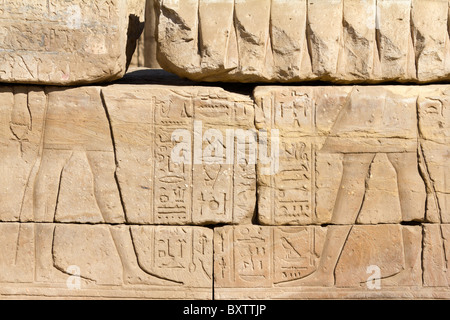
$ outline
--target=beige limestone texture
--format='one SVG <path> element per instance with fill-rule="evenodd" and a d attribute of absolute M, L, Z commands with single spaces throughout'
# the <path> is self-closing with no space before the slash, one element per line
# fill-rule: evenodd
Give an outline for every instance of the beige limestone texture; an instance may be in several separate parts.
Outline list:
<path fill-rule="evenodd" d="M 97 299 L 212 299 L 212 276 L 213 233 L 210 229 L 199 227 L 128 226 L 64 224 L 0 223 L 0 299 L 24 297 L 28 299 L 36 298 Z"/>
<path fill-rule="evenodd" d="M 1 122 L 2 138 L 0 147 L 4 150 L 1 165 L 3 183 L 0 189 L 2 204 L 0 211 L 0 221 L 11 222 L 115 223 L 184 225 L 189 224 L 202 225 L 216 223 L 250 223 L 255 212 L 256 190 L 256 163 L 244 163 L 226 159 L 226 148 L 237 150 L 232 156 L 238 157 L 239 140 L 235 139 L 234 130 L 254 129 L 254 108 L 252 100 L 245 95 L 232 93 L 216 87 L 186 87 L 147 85 L 117 85 L 102 88 L 93 86 L 66 89 L 49 87 L 44 90 L 32 87 L 2 87 L 1 94 L 3 103 Z M 181 157 L 181 161 L 174 161 L 171 153 Z M 232 132 L 233 136 L 227 140 L 227 132 Z"/>
<path fill-rule="evenodd" d="M 116 80 L 124 75 L 143 27 L 143 12 L 145 0 L 60 1 L 32 0 L 13 0 L 0 2 L 0 82 L 39 84 L 71 85 Z"/>
<path fill-rule="evenodd" d="M 273 158 L 269 163 L 262 156 L 258 161 L 258 222 L 267 225 L 353 224 L 399 223 L 411 221 L 420 222 L 447 223 L 449 218 L 448 193 L 449 113 L 449 92 L 447 86 L 313 87 L 258 87 L 254 93 L 256 104 L 256 127 L 278 135 L 280 140 L 268 139 L 271 146 L 264 152 Z"/>
<path fill-rule="evenodd" d="M 327 227 L 315 226 L 296 227 L 254 226 L 228 226 L 214 229 L 214 264 L 215 298 L 220 299 L 346 299 L 401 298 L 421 298 L 448 297 L 450 292 L 446 283 L 438 290 L 427 287 L 422 281 L 422 260 L 425 268 L 431 263 L 434 268 L 444 268 L 443 264 L 437 265 L 428 257 L 422 258 L 422 226 L 403 226 L 397 224 L 344 226 L 331 225 Z M 326 241 L 330 236 L 334 237 L 343 234 L 347 235 L 345 243 Z M 428 248 L 433 248 L 431 242 Z"/>
<path fill-rule="evenodd" d="M 450 230 L 450 226 L 446 224 L 426 224 L 424 227 L 424 241 L 423 250 L 424 262 L 423 267 L 424 273 L 423 278 L 424 286 L 436 288 L 441 287 L 449 287 L 450 276 L 448 272 L 448 257 Z"/>
<path fill-rule="evenodd" d="M 142 70 L 134 72 L 115 84 L 69 88 L 8 85 L 0 87 L 0 202 L 0 298 L 157 299 L 414 299 L 422 298 L 450 299 L 448 264 L 450 229 L 448 160 L 450 141 L 449 86 L 279 86 L 257 87 L 251 95 L 252 85 L 197 85 L 160 70 Z M 257 166 L 249 161 L 253 144 L 258 133 L 259 141 Z M 173 155 L 179 156 L 184 162 L 175 162 Z M 226 161 L 231 152 L 233 161 Z"/>
<path fill-rule="evenodd" d="M 316 80 L 351 83 L 360 82 L 369 83 L 390 81 L 409 82 L 431 82 L 450 79 L 449 6 L 449 0 L 288 0 L 158 0 L 158 61 L 164 69 L 194 80 L 238 82 L 294 82 Z"/>

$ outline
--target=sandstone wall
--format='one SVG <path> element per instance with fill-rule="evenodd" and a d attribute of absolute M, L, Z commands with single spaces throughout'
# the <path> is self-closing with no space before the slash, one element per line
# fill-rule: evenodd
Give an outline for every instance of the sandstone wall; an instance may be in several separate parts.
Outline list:
<path fill-rule="evenodd" d="M 450 72 L 449 61 L 449 0 L 371 0 L 367 1 L 351 0 L 259 0 L 234 1 L 188 0 L 179 1 L 159 0 L 158 41 L 158 62 L 167 70 L 194 80 L 240 82 L 293 82 L 319 80 L 341 83 L 369 83 L 389 81 L 412 82 L 431 82 L 448 80 Z"/>
<path fill-rule="evenodd" d="M 0 299 L 124 299 L 450 299 L 450 264 L 450 87 L 446 82 L 449 76 L 449 0 L 161 0 L 49 1 L 0 0 L 0 129 Z M 125 75 L 128 65 L 157 67 L 155 57 L 166 70 L 193 80 L 231 82 L 235 84 L 194 82 L 160 70 L 139 69 Z M 311 81 L 306 85 L 281 83 Z"/>
<path fill-rule="evenodd" d="M 55 297 L 197 299 L 208 299 L 215 298 L 443 298 L 449 297 L 447 266 L 448 182 L 448 159 L 450 131 L 449 89 L 446 85 L 430 86 L 257 87 L 251 95 L 213 86 L 123 84 L 69 88 L 22 86 L 3 86 L 0 91 L 3 103 L 0 112 L 1 125 L 2 171 L 0 223 L 0 296 L 5 297 Z M 372 274 L 369 267 L 379 272 L 380 290 L 372 290 L 367 281 Z M 73 290 L 74 277 L 80 281 L 80 290 Z M 254 150 L 258 153 L 257 162 L 251 162 Z"/>
<path fill-rule="evenodd" d="M 123 77 L 133 54 L 136 40 L 140 36 L 144 22 L 142 14 L 145 2 L 128 0 L 98 1 L 80 1 L 13 0 L 0 2 L 0 82 L 36 84 L 72 85 L 116 80 Z"/>

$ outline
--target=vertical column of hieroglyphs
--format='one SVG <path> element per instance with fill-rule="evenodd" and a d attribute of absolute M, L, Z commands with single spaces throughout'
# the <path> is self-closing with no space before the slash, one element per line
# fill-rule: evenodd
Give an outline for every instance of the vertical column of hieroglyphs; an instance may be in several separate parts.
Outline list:
<path fill-rule="evenodd" d="M 0 260 L 2 267 L 1 295 L 47 295 L 54 296 L 172 298 L 212 298 L 212 230 L 199 226 L 207 224 L 250 222 L 254 216 L 256 191 L 255 164 L 247 156 L 256 142 L 253 127 L 254 111 L 253 102 L 249 97 L 212 87 L 186 87 L 146 85 L 111 85 L 106 87 L 48 88 L 11 87 L 2 90 L 5 103 L 2 109 L 2 144 L 5 148 L 1 221 L 6 222 L 0 226 L 4 230 Z M 238 130 L 248 131 L 247 139 L 241 140 Z M 77 282 L 81 290 L 70 290 Z"/>
<path fill-rule="evenodd" d="M 446 205 L 446 162 L 444 157 L 448 152 L 448 103 L 446 86 L 410 87 L 401 86 L 353 87 L 259 87 L 255 91 L 257 129 L 270 132 L 268 154 L 279 156 L 276 165 L 258 159 L 258 219 L 260 226 L 229 226 L 215 230 L 215 257 L 216 295 L 221 298 L 280 297 L 289 298 L 390 297 L 445 297 L 448 293 L 446 216 L 448 212 Z"/>
<path fill-rule="evenodd" d="M 449 80 L 450 0 L 102 0 L 96 1 L 0 0 L 0 81 L 14 84 L 0 86 L 0 298 L 61 298 L 223 299 L 408 298 L 450 298 L 450 174 L 450 90 L 448 85 L 373 85 L 385 81 L 428 83 Z M 115 80 L 124 76 L 142 29 L 145 2 L 147 14 L 155 13 L 155 31 L 150 25 L 146 36 L 158 38 L 154 54 L 165 69 L 192 80 L 278 84 L 274 86 L 198 84 L 178 79 L 173 85 L 142 84 L 133 83 L 133 75 L 119 82 L 87 87 L 80 84 Z M 283 86 L 279 83 L 319 80 L 334 82 L 335 86 Z M 135 65 L 144 64 L 139 45 Z"/>

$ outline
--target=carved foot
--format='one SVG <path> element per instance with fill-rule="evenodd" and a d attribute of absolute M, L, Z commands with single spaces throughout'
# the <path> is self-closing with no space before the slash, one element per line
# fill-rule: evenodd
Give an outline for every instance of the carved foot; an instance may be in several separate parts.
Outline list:
<path fill-rule="evenodd" d="M 131 272 L 125 272 L 124 275 L 124 281 L 126 284 L 133 285 L 145 285 L 166 286 L 175 286 L 181 284 L 174 281 L 163 279 L 158 278 L 149 274 L 145 272 L 140 269 L 136 269 Z"/>
<path fill-rule="evenodd" d="M 422 284 L 421 278 L 420 277 L 420 273 L 417 273 L 413 268 L 409 268 L 401 271 L 393 276 L 383 279 L 382 280 L 382 285 L 387 286 L 418 286 Z"/>
<path fill-rule="evenodd" d="M 330 287 L 334 286 L 334 277 L 332 274 L 330 275 L 326 273 L 318 271 L 317 271 L 309 275 L 304 278 L 297 280 L 282 283 L 278 284 L 278 286 L 283 287 L 292 287 L 311 286 L 315 286 Z"/>

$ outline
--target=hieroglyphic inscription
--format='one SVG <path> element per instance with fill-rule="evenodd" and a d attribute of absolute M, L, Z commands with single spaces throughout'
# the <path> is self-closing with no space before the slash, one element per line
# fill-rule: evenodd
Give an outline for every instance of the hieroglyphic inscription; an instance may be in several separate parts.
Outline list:
<path fill-rule="evenodd" d="M 98 297 L 109 298 L 120 297 L 166 299 L 175 298 L 212 299 L 212 230 L 199 227 L 174 227 L 87 225 L 65 224 L 1 223 L 0 278 L 0 297 L 29 295 L 53 297 Z M 132 235 L 122 246 L 115 246 L 114 242 L 126 235 Z M 75 277 L 78 283 L 76 288 L 72 287 Z M 77 270 L 78 274 L 73 274 L 71 270 Z"/>
<path fill-rule="evenodd" d="M 425 183 L 418 169 L 418 158 L 419 127 L 417 101 L 420 92 L 407 87 L 338 87 L 266 87 L 255 90 L 255 98 L 257 105 L 256 124 L 258 129 L 279 131 L 279 170 L 273 175 L 264 175 L 265 163 L 260 159 L 258 166 L 260 187 L 259 198 L 259 221 L 264 224 L 282 224 L 300 225 L 330 223 L 354 223 L 360 216 L 360 223 L 374 223 L 383 219 L 383 213 L 373 206 L 377 191 L 385 193 L 385 187 L 378 181 L 389 181 L 391 188 L 398 195 L 390 200 L 389 208 L 393 210 L 401 206 L 401 214 L 396 221 L 386 218 L 384 222 L 423 220 L 426 194 Z M 443 99 L 445 95 L 439 88 L 428 88 Z M 379 170 L 379 166 L 389 166 L 384 170 Z M 380 217 L 369 217 L 369 212 Z M 395 175 L 389 175 L 393 168 Z"/>
<path fill-rule="evenodd" d="M 229 226 L 215 229 L 215 282 L 218 288 L 237 287 L 272 287 L 274 283 L 280 283 L 304 277 L 315 270 L 318 256 L 320 252 L 320 246 L 323 241 L 323 230 L 319 227 L 283 227 L 277 228 L 254 226 L 243 226 L 233 227 Z"/>
<path fill-rule="evenodd" d="M 3 161 L 4 179 L 12 174 L 9 184 L 5 184 L 5 196 L 0 221 L 73 222 L 87 223 L 182 224 L 235 223 L 252 220 L 255 208 L 256 175 L 254 158 L 250 161 L 249 154 L 256 143 L 253 121 L 254 117 L 253 102 L 247 97 L 214 88 L 179 89 L 175 87 L 133 86 L 118 85 L 106 88 L 86 87 L 66 89 L 50 88 L 46 91 L 21 87 L 13 89 L 5 88 L 1 93 L 5 101 L 1 117 L 2 147 L 5 151 Z"/>
<path fill-rule="evenodd" d="M 174 87 L 157 88 L 149 87 L 118 86 L 104 89 L 103 94 L 110 114 L 117 158 L 119 165 L 118 176 L 119 184 L 124 195 L 123 200 L 131 219 L 140 223 L 171 224 L 183 224 L 192 222 L 198 224 L 251 221 L 254 211 L 256 182 L 255 177 L 255 163 L 245 156 L 239 161 L 240 140 L 236 130 L 252 130 L 254 114 L 252 101 L 240 95 L 230 94 L 218 89 L 205 88 L 181 89 Z M 129 176 L 135 174 L 137 169 L 148 181 L 132 182 Z M 138 197 L 148 203 L 137 209 L 137 204 L 130 200 L 134 197 Z M 132 130 L 133 125 L 142 134 L 135 134 Z M 250 148 L 244 148 L 244 153 L 248 153 Z"/>
<path fill-rule="evenodd" d="M 335 294 L 363 294 L 367 297 L 381 293 L 401 295 L 401 289 L 422 287 L 421 250 L 422 226 L 404 226 L 392 225 L 353 226 L 342 248 L 336 243 L 327 243 L 327 234 L 331 232 L 336 235 L 336 229 L 346 229 L 348 226 L 330 226 L 326 227 L 314 226 L 299 227 L 245 226 L 228 226 L 215 229 L 214 240 L 215 260 L 215 286 L 216 296 L 220 299 L 234 298 L 238 299 L 260 297 L 272 298 L 325 297 Z M 370 266 L 378 267 L 382 277 L 379 291 L 373 291 L 367 284 L 370 275 L 367 271 Z M 329 249 L 336 250 L 339 254 L 335 267 L 327 268 Z M 362 246 L 366 250 L 359 251 Z M 323 270 L 328 270 L 329 275 Z"/>
<path fill-rule="evenodd" d="M 314 221 L 315 189 L 314 177 L 315 173 L 315 162 L 316 152 L 315 142 L 311 137 L 316 133 L 315 122 L 316 106 L 313 99 L 313 94 L 311 90 L 278 90 L 272 93 L 269 88 L 266 94 L 257 95 L 257 102 L 259 106 L 257 117 L 258 129 L 275 129 L 280 131 L 279 154 L 279 171 L 270 176 L 261 177 L 262 184 L 261 188 L 268 191 L 261 194 L 259 199 L 260 213 L 260 220 L 266 223 L 293 223 L 308 224 Z M 297 135 L 299 139 L 288 139 Z M 265 188 L 273 185 L 275 188 Z"/>

